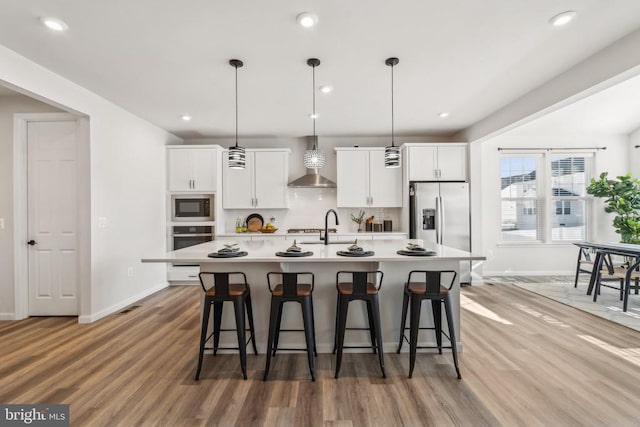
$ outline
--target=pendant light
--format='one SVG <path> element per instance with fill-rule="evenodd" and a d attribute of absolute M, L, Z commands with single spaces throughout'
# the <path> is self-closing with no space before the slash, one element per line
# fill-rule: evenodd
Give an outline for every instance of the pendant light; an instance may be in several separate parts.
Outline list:
<path fill-rule="evenodd" d="M 315 106 L 315 96 L 316 92 L 315 79 L 315 67 L 320 66 L 320 60 L 316 58 L 311 58 L 307 60 L 307 65 L 312 66 L 312 113 L 311 117 L 313 121 L 313 145 L 311 149 L 305 151 L 303 159 L 304 166 L 309 169 L 319 169 L 323 167 L 325 163 L 325 155 L 320 151 L 318 149 L 316 130 L 316 118 L 317 118 Z"/>
<path fill-rule="evenodd" d="M 386 168 L 396 168 L 400 166 L 400 147 L 395 147 L 394 136 L 394 90 L 393 67 L 399 63 L 399 59 L 394 57 L 386 59 L 385 64 L 391 67 L 391 138 L 392 142 L 391 146 L 385 147 L 384 161 Z"/>
<path fill-rule="evenodd" d="M 237 72 L 238 68 L 243 66 L 243 61 L 236 59 L 230 59 L 229 64 L 235 68 L 235 142 L 235 146 L 229 147 L 228 158 L 228 167 L 232 169 L 245 169 L 246 157 L 245 148 L 238 145 L 238 83 Z"/>

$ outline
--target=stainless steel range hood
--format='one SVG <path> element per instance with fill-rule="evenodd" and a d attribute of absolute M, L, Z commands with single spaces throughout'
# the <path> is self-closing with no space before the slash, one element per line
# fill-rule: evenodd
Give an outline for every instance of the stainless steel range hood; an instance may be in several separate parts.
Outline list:
<path fill-rule="evenodd" d="M 289 187 L 298 188 L 336 188 L 336 183 L 320 175 L 318 169 L 307 169 L 307 174 L 293 181 L 288 184 Z"/>
<path fill-rule="evenodd" d="M 288 187 L 297 188 L 336 188 L 336 183 L 327 178 L 322 176 L 317 169 L 306 169 L 307 173 L 301 177 L 296 179 L 288 184 Z M 310 150 L 313 146 L 313 137 L 309 137 L 307 140 L 307 146 Z"/>

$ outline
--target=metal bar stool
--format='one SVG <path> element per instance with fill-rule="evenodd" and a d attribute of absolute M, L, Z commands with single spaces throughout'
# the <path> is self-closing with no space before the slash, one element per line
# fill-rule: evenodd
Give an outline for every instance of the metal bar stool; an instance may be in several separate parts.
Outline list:
<path fill-rule="evenodd" d="M 268 286 L 272 296 L 270 314 L 268 343 L 264 376 L 263 380 L 267 380 L 271 359 L 275 355 L 277 350 L 306 351 L 312 380 L 315 381 L 314 355 L 317 357 L 312 293 L 314 289 L 315 278 L 313 273 L 305 272 L 268 272 L 267 277 Z M 282 308 L 285 302 L 297 302 L 301 304 L 304 329 L 281 329 Z M 305 332 L 306 349 L 288 348 L 278 348 L 279 334 L 282 332 Z M 280 277 L 281 283 L 273 286 L 272 281 L 273 276 Z M 308 280 L 310 277 L 310 283 L 300 282 L 301 278 Z"/>
<path fill-rule="evenodd" d="M 344 348 L 373 348 L 373 352 L 378 354 L 379 362 L 383 378 L 387 378 L 384 363 L 382 336 L 378 295 L 382 284 L 383 272 L 376 269 L 376 271 L 339 271 L 336 275 L 337 301 L 335 338 L 334 345 L 334 355 L 337 350 L 335 378 L 337 379 L 339 375 Z M 366 302 L 369 324 L 369 328 L 346 328 L 349 301 L 361 300 Z M 371 346 L 344 346 L 345 330 L 369 330 L 371 342 Z M 341 276 L 351 275 L 351 281 L 341 281 Z M 368 279 L 370 274 L 376 276 L 372 283 Z"/>
<path fill-rule="evenodd" d="M 435 271 L 415 270 L 410 272 L 405 286 L 402 311 L 402 321 L 400 329 L 400 336 L 397 353 L 400 353 L 403 342 L 406 338 L 404 331 L 410 329 L 410 363 L 409 378 L 412 378 L 418 348 L 437 348 L 442 355 L 442 348 L 451 349 L 458 380 L 462 378 L 459 370 L 452 307 L 449 293 L 454 283 L 457 273 L 452 270 Z M 424 300 L 430 300 L 432 304 L 434 327 L 419 327 L 421 306 Z M 419 330 L 434 330 L 437 346 L 417 346 Z M 444 304 L 449 334 L 445 334 L 442 330 L 441 304 Z M 441 285 L 442 275 L 452 275 L 448 288 Z M 406 329 L 406 319 L 409 302 L 411 302 L 410 327 Z M 450 340 L 450 346 L 442 346 L 442 333 Z M 412 281 L 412 275 L 423 276 L 423 281 Z"/>
<path fill-rule="evenodd" d="M 239 349 L 242 372 L 244 379 L 247 380 L 246 359 L 246 346 L 252 341 L 254 353 L 258 355 L 255 339 L 254 326 L 250 292 L 250 287 L 244 272 L 203 272 L 199 274 L 200 283 L 205 294 L 203 309 L 200 344 L 198 363 L 195 380 L 199 380 L 205 349 L 213 350 L 214 357 L 219 349 Z M 236 329 L 222 329 L 221 325 L 223 305 L 224 301 L 232 301 L 234 306 Z M 233 331 L 237 332 L 238 347 L 219 347 L 220 333 L 226 331 Z M 211 335 L 207 336 L 210 313 L 212 308 L 214 312 L 213 317 L 214 329 Z M 230 277 L 242 277 L 242 283 L 230 283 Z M 206 343 L 213 337 L 213 347 L 205 348 Z M 245 308 L 249 323 L 249 329 L 245 329 Z M 250 339 L 245 341 L 246 331 L 250 332 Z"/>

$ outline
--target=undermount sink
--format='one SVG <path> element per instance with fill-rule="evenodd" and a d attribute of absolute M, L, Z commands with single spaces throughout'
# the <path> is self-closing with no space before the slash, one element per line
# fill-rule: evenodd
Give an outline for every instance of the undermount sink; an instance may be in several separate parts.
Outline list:
<path fill-rule="evenodd" d="M 328 244 L 330 245 L 337 244 L 353 244 L 356 242 L 353 240 L 332 240 L 330 239 Z M 326 243 L 322 240 L 314 240 L 312 241 L 303 241 L 297 242 L 300 244 L 322 244 Z"/>

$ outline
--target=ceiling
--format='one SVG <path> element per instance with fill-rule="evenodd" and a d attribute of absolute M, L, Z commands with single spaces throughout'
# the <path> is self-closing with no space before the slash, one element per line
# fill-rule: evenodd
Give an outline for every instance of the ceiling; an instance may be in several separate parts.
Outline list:
<path fill-rule="evenodd" d="M 640 127 L 640 75 L 622 82 L 574 103 L 557 110 L 550 114 L 528 123 L 518 128 L 514 132 L 521 134 L 548 134 L 552 132 L 556 134 L 630 134 Z"/>
<path fill-rule="evenodd" d="M 239 129 L 241 136 L 300 137 L 312 133 L 310 114 L 312 94 L 311 70 L 305 59 L 316 56 L 323 62 L 316 70 L 316 87 L 328 83 L 335 88 L 331 94 L 317 94 L 318 135 L 347 136 L 389 135 L 391 124 L 390 70 L 383 61 L 393 55 L 401 60 L 395 68 L 395 127 L 397 135 L 453 135 L 477 122 L 640 27 L 640 0 L 483 0 L 438 1 L 434 0 L 329 0 L 213 1 L 125 0 L 96 1 L 76 0 L 2 0 L 0 39 L 1 44 L 175 134 L 186 138 L 227 137 L 235 133 L 234 70 L 227 62 L 234 57 L 246 63 L 239 71 Z M 40 16 L 55 16 L 70 25 L 66 33 L 54 33 L 40 24 Z M 566 10 L 578 11 L 576 20 L 559 29 L 548 24 L 549 17 Z M 304 29 L 295 22 L 297 13 L 315 11 L 320 21 L 314 29 Z M 187 113 L 194 118 L 186 123 L 179 117 Z M 445 120 L 437 116 L 439 112 L 451 113 Z"/>

